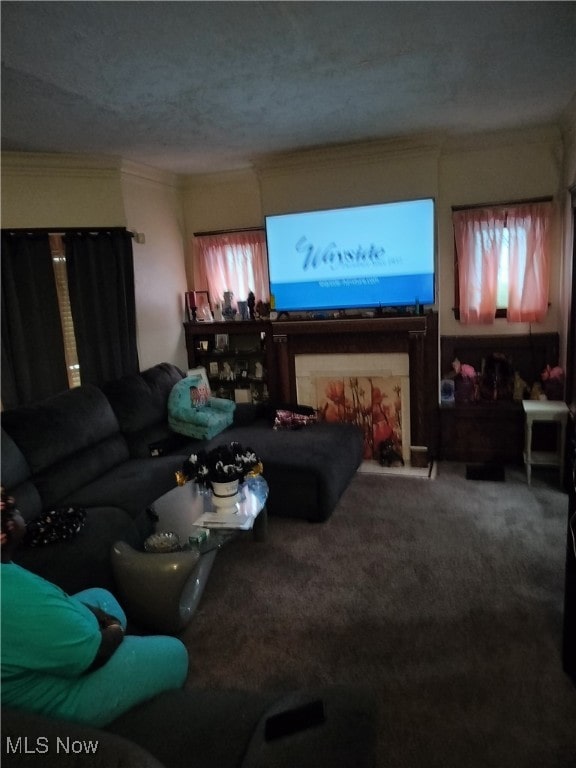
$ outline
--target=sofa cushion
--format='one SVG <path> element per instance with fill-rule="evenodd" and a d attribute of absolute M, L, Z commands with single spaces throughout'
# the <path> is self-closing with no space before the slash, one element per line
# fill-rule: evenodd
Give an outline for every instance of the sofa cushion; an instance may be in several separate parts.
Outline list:
<path fill-rule="evenodd" d="M 197 390 L 196 395 L 199 405 L 205 405 L 208 399 L 212 394 L 206 370 L 202 365 L 196 368 L 188 370 L 185 378 L 188 380 L 190 388 Z"/>
<path fill-rule="evenodd" d="M 270 488 L 267 507 L 270 514 L 281 516 L 302 518 L 318 522 L 327 520 L 362 461 L 363 455 L 363 434 L 361 429 L 354 425 L 342 423 L 318 423 L 309 425 L 305 429 L 276 431 L 271 427 L 267 419 L 261 419 L 246 427 L 236 427 L 225 433 L 226 437 L 254 450 L 263 461 L 263 474 Z M 203 446 L 207 451 L 222 442 L 222 437 L 216 437 Z"/>
<path fill-rule="evenodd" d="M 167 363 L 160 363 L 138 374 L 130 375 L 102 385 L 101 388 L 109 401 L 118 420 L 121 431 L 126 439 L 131 456 L 139 458 L 161 455 L 177 450 L 187 442 L 186 437 L 175 433 L 168 427 L 168 397 L 174 385 L 185 376 L 177 366 Z"/>
<path fill-rule="evenodd" d="M 170 393 L 168 400 L 168 422 L 171 429 L 180 434 L 199 439 L 210 439 L 221 432 L 232 424 L 236 405 L 233 401 L 209 396 L 210 391 L 204 367 L 192 370 L 190 375 L 175 384 Z"/>
<path fill-rule="evenodd" d="M 31 472 L 25 457 L 10 436 L 2 428 L 1 433 L 1 465 L 2 483 L 10 493 L 17 501 L 17 507 L 26 522 L 40 515 L 42 507 L 41 499 L 37 489 L 31 479 Z"/>
<path fill-rule="evenodd" d="M 9 754 L 5 762 L 13 768 L 30 768 L 34 766 L 68 768 L 166 768 L 157 759 L 130 740 L 92 727 L 6 707 L 2 707 L 2 728 L 3 746 L 10 739 L 15 748 Z M 78 750 L 76 745 L 86 745 L 86 749 Z"/>
<path fill-rule="evenodd" d="M 21 545 L 15 553 L 13 559 L 18 564 L 56 584 L 70 594 L 92 587 L 98 586 L 115 591 L 110 562 L 110 551 L 113 543 L 118 540 L 125 540 L 133 546 L 139 546 L 142 540 L 142 535 L 135 521 L 121 509 L 103 506 L 86 509 L 86 522 L 81 531 L 72 540 L 50 544 L 40 547 L 30 547 Z"/>
<path fill-rule="evenodd" d="M 107 731 L 131 740 L 152 754 L 166 766 L 172 768 L 325 768 L 373 768 L 376 764 L 377 729 L 375 696 L 368 690 L 342 686 L 327 686 L 290 692 L 219 690 L 181 690 L 164 693 L 130 711 L 107 726 Z M 300 707 L 316 700 L 324 702 L 325 722 L 314 727 L 303 727 L 280 738 L 266 741 L 265 732 L 268 717 Z"/>
<path fill-rule="evenodd" d="M 91 385 L 71 389 L 39 403 L 5 412 L 2 416 L 2 425 L 23 452 L 34 475 L 80 451 L 84 450 L 119 432 L 119 424 L 108 401 L 99 389 Z"/>
<path fill-rule="evenodd" d="M 150 701 L 136 707 L 107 726 L 106 730 L 130 740 L 152 754 L 164 765 L 173 768 L 241 768 L 244 755 L 251 739 L 257 723 L 278 697 L 276 693 L 222 690 L 179 690 L 161 694 Z"/>
<path fill-rule="evenodd" d="M 57 505 L 70 491 L 96 478 L 127 459 L 129 455 L 126 443 L 120 432 L 117 419 L 107 399 L 99 389 L 89 384 L 65 392 L 34 405 L 21 407 L 2 414 L 2 425 L 24 455 L 35 478 L 34 483 L 38 489 L 44 507 Z"/>
<path fill-rule="evenodd" d="M 62 503 L 85 507 L 114 505 L 126 511 L 136 522 L 151 503 L 176 485 L 175 472 L 181 469 L 182 455 L 160 457 L 156 459 L 129 459 L 93 480 L 74 489 L 64 498 Z M 142 530 L 143 534 L 147 528 Z"/>
<path fill-rule="evenodd" d="M 109 471 L 125 463 L 129 459 L 126 443 L 123 437 L 118 433 L 83 450 L 80 450 L 40 472 L 35 476 L 34 481 L 42 499 L 44 508 L 52 507 L 69 502 L 65 501 L 70 493 L 104 475 Z M 111 501 L 110 496 L 106 501 Z"/>

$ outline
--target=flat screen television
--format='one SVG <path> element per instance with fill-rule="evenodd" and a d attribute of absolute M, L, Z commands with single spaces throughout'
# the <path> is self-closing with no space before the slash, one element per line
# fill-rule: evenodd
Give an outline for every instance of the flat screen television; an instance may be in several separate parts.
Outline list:
<path fill-rule="evenodd" d="M 265 220 L 269 267 L 270 290 L 272 305 L 277 311 L 313 311 L 400 307 L 431 304 L 435 303 L 435 242 L 434 199 L 422 199 L 345 208 L 267 216 Z"/>

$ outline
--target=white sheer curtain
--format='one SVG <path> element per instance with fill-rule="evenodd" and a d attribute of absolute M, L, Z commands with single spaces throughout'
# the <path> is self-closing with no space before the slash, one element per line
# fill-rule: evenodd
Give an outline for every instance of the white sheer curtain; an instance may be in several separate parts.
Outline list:
<path fill-rule="evenodd" d="M 453 213 L 453 220 L 458 267 L 460 321 L 465 324 L 493 323 L 496 315 L 499 273 L 502 273 L 502 259 L 506 260 L 508 279 L 507 302 L 507 322 L 540 322 L 545 318 L 548 308 L 549 280 L 551 249 L 552 202 L 544 202 L 457 211 Z"/>
<path fill-rule="evenodd" d="M 250 291 L 254 293 L 256 300 L 269 301 L 268 265 L 266 243 L 264 230 L 255 230 L 242 232 L 196 236 L 193 241 L 193 269 L 195 290 L 208 290 L 212 304 L 222 300 L 225 291 L 233 291 L 235 301 L 246 300 Z"/>

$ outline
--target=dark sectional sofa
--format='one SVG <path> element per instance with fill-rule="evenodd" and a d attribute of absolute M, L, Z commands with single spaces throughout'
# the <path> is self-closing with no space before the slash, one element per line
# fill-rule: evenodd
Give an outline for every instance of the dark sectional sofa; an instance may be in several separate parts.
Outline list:
<path fill-rule="evenodd" d="M 14 495 L 25 520 L 33 520 L 43 511 L 64 506 L 84 507 L 87 523 L 72 540 L 39 547 L 22 547 L 14 560 L 72 593 L 95 585 L 115 590 L 109 554 L 114 541 L 123 540 L 140 550 L 153 525 L 147 509 L 153 501 L 175 485 L 175 472 L 192 451 L 235 439 L 252 448 L 263 458 L 264 474 L 270 486 L 268 514 L 298 517 L 315 523 L 327 520 L 362 460 L 363 435 L 352 425 L 314 424 L 297 431 L 275 431 L 272 427 L 274 408 L 238 407 L 234 425 L 207 443 L 172 434 L 167 423 L 167 400 L 172 387 L 185 374 L 175 366 L 164 362 L 134 376 L 128 376 L 98 388 L 87 384 L 39 403 L 2 413 L 2 483 Z M 288 765 L 279 754 L 291 755 L 300 766 L 329 764 L 324 761 L 309 764 L 303 754 L 313 745 L 329 754 L 328 744 L 342 743 L 341 729 L 333 727 L 344 710 L 361 725 L 356 735 L 348 731 L 348 741 L 357 747 L 357 762 L 331 762 L 335 765 L 370 765 L 372 708 L 360 701 L 346 703 L 352 692 L 334 698 L 326 725 L 293 737 L 282 750 L 262 740 L 262 724 L 273 709 L 286 705 L 264 694 L 241 694 L 237 704 L 241 724 L 233 725 L 233 698 L 209 692 L 179 691 L 144 704 L 98 735 L 102 746 L 99 759 L 74 754 L 66 763 L 62 751 L 54 759 L 54 765 L 157 766 L 196 765 L 241 766 Z M 16 738 L 54 737 L 92 732 L 79 726 L 4 709 L 2 750 L 8 765 L 52 765 L 51 754 L 22 752 L 24 742 Z M 224 739 L 222 716 L 232 735 L 226 748 L 227 759 L 217 756 L 219 740 Z M 213 734 L 204 713 L 214 711 Z M 166 719 L 174 709 L 173 735 Z M 153 721 L 165 720 L 155 732 Z M 202 749 L 194 746 L 199 738 L 204 738 Z M 8 756 L 6 736 L 13 748 Z"/>
<path fill-rule="evenodd" d="M 362 433 L 357 427 L 344 424 L 314 424 L 298 430 L 275 431 L 272 427 L 274 408 L 238 407 L 233 425 L 210 441 L 194 440 L 171 432 L 167 423 L 167 398 L 173 386 L 184 374 L 179 368 L 163 362 L 137 375 L 124 377 L 98 388 L 87 384 L 38 403 L 2 413 L 2 482 L 15 497 L 25 520 L 31 520 L 46 510 L 68 505 L 86 508 L 87 521 L 81 533 L 72 541 L 21 550 L 17 562 L 73 592 L 96 585 L 114 589 L 109 557 L 110 545 L 119 538 L 140 549 L 153 524 L 146 510 L 154 500 L 175 486 L 175 473 L 190 452 L 233 440 L 253 448 L 263 460 L 265 476 L 269 485 L 268 513 L 272 515 L 288 516 L 318 522 L 327 520 L 362 460 Z"/>

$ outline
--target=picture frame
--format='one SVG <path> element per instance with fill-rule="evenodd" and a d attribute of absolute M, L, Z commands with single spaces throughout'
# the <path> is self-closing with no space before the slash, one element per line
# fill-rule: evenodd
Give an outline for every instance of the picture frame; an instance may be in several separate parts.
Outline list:
<path fill-rule="evenodd" d="M 228 349 L 229 342 L 229 338 L 228 334 L 215 334 L 215 349 L 222 352 Z"/>
<path fill-rule="evenodd" d="M 216 361 L 210 361 L 209 366 L 209 372 L 210 376 L 214 376 L 215 377 L 219 376 L 220 369 L 219 368 L 219 363 Z"/>
<path fill-rule="evenodd" d="M 252 403 L 252 394 L 250 389 L 240 388 L 235 388 L 234 393 L 234 399 L 236 403 Z"/>
<path fill-rule="evenodd" d="M 193 294 L 197 320 L 201 321 L 212 320 L 212 310 L 209 293 L 208 291 L 194 291 Z"/>
<path fill-rule="evenodd" d="M 190 291 L 184 292 L 184 298 L 186 318 L 188 322 L 196 322 L 197 318 L 197 310 L 195 301 L 194 292 Z"/>

